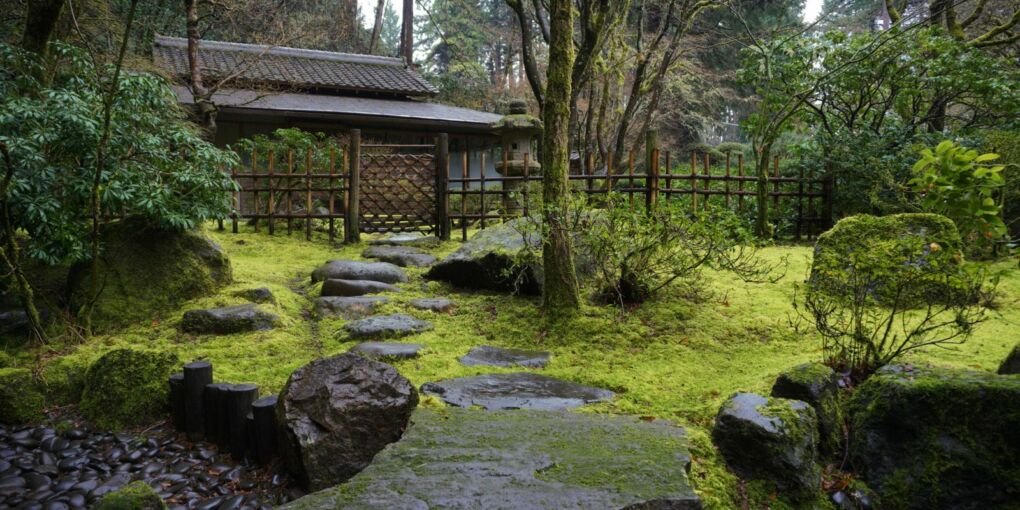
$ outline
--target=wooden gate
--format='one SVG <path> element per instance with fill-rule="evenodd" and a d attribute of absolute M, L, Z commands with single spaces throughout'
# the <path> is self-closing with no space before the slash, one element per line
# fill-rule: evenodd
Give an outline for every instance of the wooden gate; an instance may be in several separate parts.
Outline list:
<path fill-rule="evenodd" d="M 359 204 L 360 210 L 360 231 L 366 233 L 391 232 L 418 232 L 437 233 L 436 207 L 437 201 L 437 162 L 435 145 L 388 145 L 362 144 L 360 158 Z"/>

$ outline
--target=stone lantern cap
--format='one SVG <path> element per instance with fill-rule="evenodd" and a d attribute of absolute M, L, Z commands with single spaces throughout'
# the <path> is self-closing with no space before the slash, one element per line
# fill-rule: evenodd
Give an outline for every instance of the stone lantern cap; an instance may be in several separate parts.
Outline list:
<path fill-rule="evenodd" d="M 515 100 L 510 103 L 509 110 L 509 114 L 504 116 L 494 124 L 494 128 L 498 129 L 502 134 L 506 135 L 511 133 L 516 134 L 521 134 L 540 133 L 543 128 L 542 121 L 538 118 L 528 114 L 527 102 L 520 100 Z"/>

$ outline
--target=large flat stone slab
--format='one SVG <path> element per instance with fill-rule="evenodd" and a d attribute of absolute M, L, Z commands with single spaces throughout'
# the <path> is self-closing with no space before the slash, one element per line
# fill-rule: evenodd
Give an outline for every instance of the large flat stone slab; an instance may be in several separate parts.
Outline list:
<path fill-rule="evenodd" d="M 375 246 L 371 246 L 362 252 L 362 257 L 376 259 L 403 267 L 425 267 L 430 266 L 436 262 L 436 257 L 412 246 L 398 246 L 379 245 Z"/>
<path fill-rule="evenodd" d="M 467 366 L 498 366 L 503 367 L 518 366 L 532 368 L 542 368 L 547 365 L 551 356 L 549 352 L 520 350 L 516 349 L 507 349 L 491 346 L 479 346 L 473 348 L 464 356 L 459 359 L 460 363 Z"/>
<path fill-rule="evenodd" d="M 451 313 L 456 307 L 456 303 L 450 299 L 444 298 L 419 298 L 410 301 L 410 305 L 414 308 L 439 313 Z"/>
<path fill-rule="evenodd" d="M 609 400 L 616 395 L 611 391 L 584 385 L 536 374 L 523 372 L 519 373 L 487 374 L 427 383 L 422 386 L 422 392 L 436 395 L 449 404 L 461 407 L 479 406 L 488 410 L 513 409 L 566 410 L 587 404 Z"/>
<path fill-rule="evenodd" d="M 421 344 L 413 343 L 387 342 L 370 342 L 361 342 L 350 349 L 349 351 L 371 359 L 386 360 L 398 360 L 409 359 L 418 357 L 425 346 Z"/>
<path fill-rule="evenodd" d="M 433 325 L 429 322 L 420 320 L 404 314 L 393 314 L 389 315 L 374 316 L 347 323 L 344 328 L 352 338 L 393 338 L 417 334 L 432 329 Z"/>
<path fill-rule="evenodd" d="M 190 310 L 184 313 L 181 325 L 182 329 L 186 332 L 202 334 L 228 334 L 271 329 L 279 320 L 276 315 L 263 311 L 253 304 L 243 304 L 218 308 L 194 310 Z"/>
<path fill-rule="evenodd" d="M 388 302 L 388 298 L 381 296 L 326 296 L 315 299 L 315 313 L 319 317 L 339 316 L 348 320 L 360 319 L 374 314 L 379 306 Z"/>
<path fill-rule="evenodd" d="M 336 279 L 330 278 L 323 282 L 321 290 L 321 296 L 344 296 L 348 297 L 387 292 L 399 292 L 400 289 L 387 283 L 369 280 L 354 280 Z"/>
<path fill-rule="evenodd" d="M 434 236 L 428 235 L 418 232 L 410 232 L 408 233 L 397 233 L 391 234 L 375 239 L 369 241 L 369 245 L 380 246 L 410 246 L 428 248 L 435 247 L 441 244 L 441 240 Z"/>
<path fill-rule="evenodd" d="M 409 279 L 400 267 L 386 262 L 371 262 L 344 260 L 330 260 L 313 271 L 311 277 L 313 283 L 329 279 L 360 280 L 369 280 L 391 284 L 405 282 Z"/>
<path fill-rule="evenodd" d="M 562 412 L 524 411 L 483 412 L 463 409 L 434 410 L 420 407 L 412 416 L 410 426 L 399 441 L 388 446 L 377 455 L 370 466 L 343 485 L 306 496 L 281 508 L 295 510 L 360 509 L 417 510 L 456 509 L 517 510 L 576 509 L 622 509 L 626 508 L 692 510 L 703 508 L 688 481 L 690 457 L 684 430 L 662 422 L 644 423 L 634 418 Z"/>

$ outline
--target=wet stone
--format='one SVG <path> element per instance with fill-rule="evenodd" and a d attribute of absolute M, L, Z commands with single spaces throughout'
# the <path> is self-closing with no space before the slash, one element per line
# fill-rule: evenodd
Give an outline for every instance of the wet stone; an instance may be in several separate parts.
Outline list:
<path fill-rule="evenodd" d="M 508 409 L 563 410 L 575 408 L 586 404 L 611 400 L 615 395 L 612 391 L 578 384 L 532 373 L 507 373 L 503 374 L 487 374 L 427 383 L 422 386 L 422 393 L 437 395 L 448 404 L 460 407 L 470 407 L 477 406 L 489 410 Z"/>
<path fill-rule="evenodd" d="M 436 262 L 436 257 L 414 247 L 408 246 L 398 246 L 376 245 L 368 248 L 362 253 L 362 257 L 375 259 L 390 263 L 402 267 L 425 267 L 430 266 Z"/>
<path fill-rule="evenodd" d="M 409 279 L 400 267 L 386 262 L 369 262 L 345 260 L 332 260 L 312 271 L 312 283 L 332 279 L 357 280 L 368 280 L 392 284 L 405 282 Z"/>
<path fill-rule="evenodd" d="M 374 316 L 347 323 L 344 327 L 351 338 L 392 338 L 418 334 L 432 329 L 432 324 L 404 314 L 391 314 L 393 315 Z"/>
<path fill-rule="evenodd" d="M 352 347 L 349 351 L 360 355 L 367 358 L 382 360 L 399 360 L 416 358 L 420 355 L 420 351 L 424 349 L 424 345 L 413 343 L 383 342 L 363 342 Z"/>
<path fill-rule="evenodd" d="M 390 284 L 368 280 L 327 279 L 323 282 L 321 290 L 321 296 L 340 296 L 344 297 L 361 296 L 369 294 L 376 294 L 386 292 L 399 292 L 400 289 Z"/>
<path fill-rule="evenodd" d="M 370 240 L 369 244 L 375 246 L 411 246 L 423 248 L 430 248 L 438 246 L 442 241 L 436 237 L 414 232 L 409 233 L 396 233 L 387 235 L 377 239 Z"/>
<path fill-rule="evenodd" d="M 456 308 L 456 304 L 452 300 L 444 298 L 419 298 L 411 301 L 410 304 L 413 308 L 440 313 L 450 313 Z"/>
<path fill-rule="evenodd" d="M 379 306 L 388 302 L 388 298 L 380 296 L 354 296 L 350 297 L 336 296 L 327 296 L 315 298 L 315 310 L 316 316 L 321 317 L 339 316 L 347 320 L 353 320 L 363 318 L 372 315 L 377 310 Z"/>
<path fill-rule="evenodd" d="M 530 368 L 543 368 L 548 364 L 550 357 L 549 352 L 508 349 L 490 346 L 480 346 L 471 349 L 467 354 L 459 359 L 460 363 L 467 366 L 496 366 L 503 367 L 518 366 Z"/>
<path fill-rule="evenodd" d="M 253 303 L 202 310 L 191 310 L 184 313 L 182 324 L 182 329 L 187 332 L 202 334 L 228 334 L 271 329 L 278 320 L 277 316 L 259 309 Z"/>

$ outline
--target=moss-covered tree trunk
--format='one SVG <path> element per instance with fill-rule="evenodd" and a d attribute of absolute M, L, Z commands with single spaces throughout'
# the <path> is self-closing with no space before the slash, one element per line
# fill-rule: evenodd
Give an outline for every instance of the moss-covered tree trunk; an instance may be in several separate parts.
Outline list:
<path fill-rule="evenodd" d="M 554 318 L 572 315 L 580 308 L 580 303 L 570 235 L 567 225 L 568 206 L 569 134 L 571 87 L 571 74 L 574 60 L 572 6 L 570 0 L 551 0 L 549 5 L 551 33 L 544 108 L 543 112 L 544 132 L 542 151 L 543 181 L 543 219 L 545 226 L 545 237 L 543 245 L 544 287 L 544 305 L 547 313 Z"/>
<path fill-rule="evenodd" d="M 50 39 L 59 20 L 65 1 L 61 0 L 30 0 L 27 5 L 27 11 L 21 45 L 24 49 L 39 54 L 44 54 Z"/>

